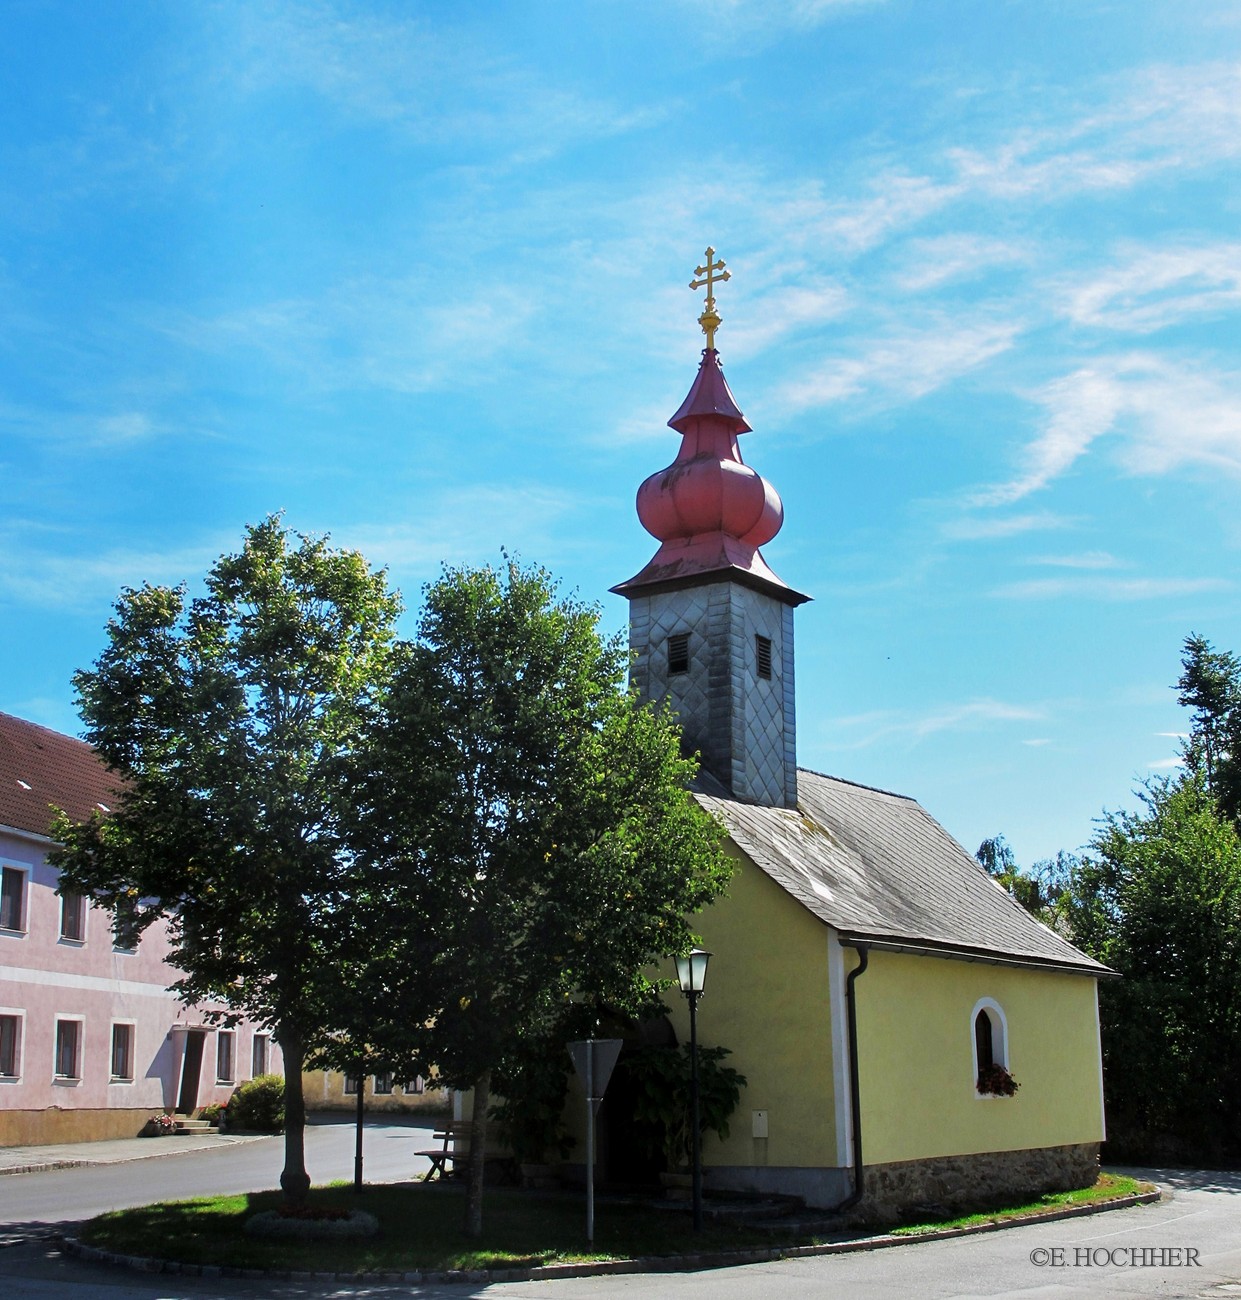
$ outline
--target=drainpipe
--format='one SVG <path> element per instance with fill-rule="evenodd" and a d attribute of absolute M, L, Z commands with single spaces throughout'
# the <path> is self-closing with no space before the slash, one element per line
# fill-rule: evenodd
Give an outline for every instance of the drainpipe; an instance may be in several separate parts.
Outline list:
<path fill-rule="evenodd" d="M 863 1167 L 856 1002 L 855 980 L 866 971 L 870 952 L 865 944 L 854 944 L 860 960 L 858 964 L 849 974 L 846 981 L 846 991 L 850 1070 L 850 1089 L 853 1155 L 853 1191 L 836 1208 L 837 1213 L 849 1210 L 861 1200 L 863 1193 Z"/>

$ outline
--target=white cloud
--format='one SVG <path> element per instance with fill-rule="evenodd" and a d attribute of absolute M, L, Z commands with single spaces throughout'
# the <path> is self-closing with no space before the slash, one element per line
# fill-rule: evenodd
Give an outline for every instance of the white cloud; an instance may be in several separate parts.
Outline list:
<path fill-rule="evenodd" d="M 1083 281 L 1079 273 L 1063 289 L 1065 314 L 1076 323 L 1145 334 L 1194 316 L 1217 314 L 1241 304 L 1241 242 L 1192 247 L 1128 246 L 1118 264 Z"/>
<path fill-rule="evenodd" d="M 1019 535 L 1031 532 L 1064 529 L 1072 526 L 1074 521 L 1067 517 L 1046 511 L 1014 515 L 986 517 L 964 516 L 945 522 L 941 529 L 942 534 L 949 539 L 964 540 L 984 540 Z"/>
<path fill-rule="evenodd" d="M 1241 374 L 1212 374 L 1205 367 L 1144 352 L 1104 359 L 1044 386 L 1033 398 L 1047 411 L 1041 434 L 1024 450 L 1025 471 L 1012 481 L 980 491 L 974 498 L 975 505 L 1010 504 L 1045 486 L 1068 471 L 1096 440 L 1107 434 L 1118 434 L 1117 458 L 1124 469 L 1133 475 L 1160 475 L 1183 465 L 1241 477 Z"/>
<path fill-rule="evenodd" d="M 1017 322 L 1000 321 L 950 327 L 946 321 L 938 320 L 932 324 L 872 341 L 862 356 L 831 358 L 814 367 L 804 366 L 801 377 L 776 392 L 775 403 L 786 411 L 796 412 L 867 394 L 914 400 L 941 387 L 1010 348 L 1021 329 Z"/>
<path fill-rule="evenodd" d="M 920 292 L 939 288 L 950 281 L 973 278 L 992 268 L 1029 261 L 1030 253 L 1022 244 L 974 234 L 959 233 L 911 241 L 908 248 L 908 266 L 896 278 L 897 287 L 908 292 Z"/>
<path fill-rule="evenodd" d="M 1107 551 L 1089 551 L 1076 554 L 1064 555 L 1047 555 L 1030 558 L 1026 563 L 1047 566 L 1091 570 L 1106 569 L 1118 567 L 1120 562 Z"/>
<path fill-rule="evenodd" d="M 878 711 L 833 720 L 830 724 L 833 736 L 853 735 L 832 748 L 861 749 L 891 737 L 906 736 L 915 742 L 942 732 L 974 732 L 992 729 L 996 725 L 1040 720 L 1046 715 L 1043 709 L 984 698 L 957 704 L 943 705 L 922 714 Z"/>
<path fill-rule="evenodd" d="M 1179 769 L 1184 767 L 1184 763 L 1182 759 L 1174 757 L 1148 761 L 1147 766 L 1148 770 L 1159 771 L 1167 771 Z"/>
<path fill-rule="evenodd" d="M 1204 592 L 1230 590 L 1234 584 L 1229 580 L 1217 578 L 1092 578 L 1064 577 L 1026 580 L 1000 586 L 992 591 L 992 596 L 1005 599 L 1029 600 L 1069 598 L 1073 597 L 1112 602 L 1123 602 L 1177 597 Z"/>

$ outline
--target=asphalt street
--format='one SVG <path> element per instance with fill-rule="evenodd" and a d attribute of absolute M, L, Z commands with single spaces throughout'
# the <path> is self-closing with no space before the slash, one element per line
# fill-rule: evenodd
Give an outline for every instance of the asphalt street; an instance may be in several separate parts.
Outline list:
<path fill-rule="evenodd" d="M 1073 1300 L 1193 1297 L 1197 1300 L 1241 1300 L 1241 1175 L 1151 1170 L 1134 1171 L 1167 1189 L 1163 1203 L 963 1238 L 694 1273 L 654 1273 L 523 1283 L 416 1286 L 403 1284 L 293 1283 L 262 1279 L 204 1279 L 142 1274 L 62 1257 L 52 1241 L 29 1241 L 0 1251 L 1 1300 L 239 1300 L 243 1297 L 270 1297 L 274 1300 L 395 1300 L 399 1297 L 485 1297 L 489 1300 L 797 1300 L 803 1297 L 847 1296 L 851 1300 Z M 0 1177 L 0 1218 L 11 1224 L 51 1226 L 80 1220 L 110 1207 L 208 1191 L 243 1190 L 275 1185 L 282 1159 L 278 1138 L 220 1151 L 179 1155 L 108 1167 Z M 367 1177 L 376 1181 L 407 1178 L 416 1170 L 412 1152 L 425 1144 L 426 1129 L 377 1124 L 367 1129 Z M 308 1162 L 317 1181 L 352 1175 L 352 1129 L 343 1123 L 308 1132 Z"/>

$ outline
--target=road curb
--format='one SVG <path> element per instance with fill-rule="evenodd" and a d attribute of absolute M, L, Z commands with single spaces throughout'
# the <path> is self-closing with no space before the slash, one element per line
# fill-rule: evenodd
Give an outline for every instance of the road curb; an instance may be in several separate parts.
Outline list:
<path fill-rule="evenodd" d="M 234 1134 L 223 1135 L 219 1145 L 154 1149 L 126 1155 L 116 1159 L 73 1159 L 55 1160 L 8 1166 L 0 1165 L 0 1177 L 4 1176 L 46 1172 L 79 1168 L 103 1168 L 153 1159 L 208 1152 L 245 1144 L 278 1135 L 242 1132 Z M 154 1145 L 164 1140 L 160 1138 L 135 1139 Z"/>
<path fill-rule="evenodd" d="M 785 1246 L 673 1256 L 638 1257 L 629 1259 L 496 1269 L 352 1272 L 331 1273 L 273 1269 L 263 1270 L 221 1265 L 195 1265 L 105 1251 L 68 1236 L 60 1238 L 65 1253 L 85 1261 L 112 1264 L 140 1272 L 176 1274 L 212 1278 L 263 1278 L 275 1280 L 426 1284 L 523 1282 L 627 1274 L 695 1271 L 824 1255 L 852 1253 L 955 1238 L 1080 1217 L 1156 1202 L 1164 1195 L 1157 1189 L 1106 1201 L 984 1223 L 915 1234 L 889 1234 L 802 1246 Z"/>

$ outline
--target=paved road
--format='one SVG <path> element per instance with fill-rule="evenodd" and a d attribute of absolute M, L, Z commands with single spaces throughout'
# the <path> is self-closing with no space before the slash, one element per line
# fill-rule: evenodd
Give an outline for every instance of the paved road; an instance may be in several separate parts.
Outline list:
<path fill-rule="evenodd" d="M 236 1300 L 262 1296 L 280 1300 L 392 1300 L 409 1296 L 497 1300 L 779 1300 L 843 1296 L 856 1300 L 1130 1300 L 1141 1297 L 1235 1300 L 1241 1296 L 1241 1175 L 1140 1171 L 1171 1191 L 1163 1204 L 971 1237 L 855 1254 L 794 1260 L 693 1274 L 637 1275 L 516 1284 L 433 1286 L 327 1284 L 312 1286 L 263 1280 L 214 1280 L 150 1276 L 63 1259 L 49 1243 L 31 1243 L 0 1251 L 0 1296 L 5 1300 Z M 239 1168 L 221 1168 L 214 1153 L 141 1162 L 117 1170 L 130 1179 L 125 1201 L 142 1201 L 172 1194 L 153 1185 L 175 1175 L 224 1188 L 246 1181 Z M 49 1195 L 45 1188 L 57 1179 L 62 1204 L 50 1213 L 67 1220 L 94 1211 L 82 1208 L 100 1193 L 85 1184 L 75 1193 L 72 1182 L 99 1171 L 80 1170 L 0 1179 L 27 1188 L 31 1204 Z M 416 1130 L 369 1128 L 370 1172 L 378 1178 L 386 1165 L 405 1177 Z M 311 1133 L 311 1158 L 316 1177 L 348 1176 L 351 1158 L 348 1127 Z M 258 1158 L 269 1186 L 280 1163 L 277 1143 L 260 1143 L 221 1154 L 236 1160 Z M 1134 1266 L 1134 1252 L 1171 1248 L 1198 1252 L 1192 1266 L 1147 1266 Z M 0 1185 L 0 1196 L 15 1197 L 18 1191 Z"/>
<path fill-rule="evenodd" d="M 111 1209 L 197 1195 L 222 1194 L 278 1187 L 283 1160 L 283 1137 L 270 1137 L 213 1150 L 188 1152 L 121 1163 L 0 1177 L 0 1224 L 7 1233 L 44 1230 L 58 1224 L 83 1220 Z M 412 1154 L 433 1145 L 431 1127 L 388 1123 L 367 1123 L 364 1142 L 364 1177 L 373 1182 L 398 1181 L 423 1173 L 428 1163 Z M 316 1184 L 353 1176 L 355 1128 L 346 1118 L 338 1123 L 315 1123 L 306 1129 L 307 1168 Z M 164 1139 L 151 1139 L 143 1147 L 157 1144 Z"/>

